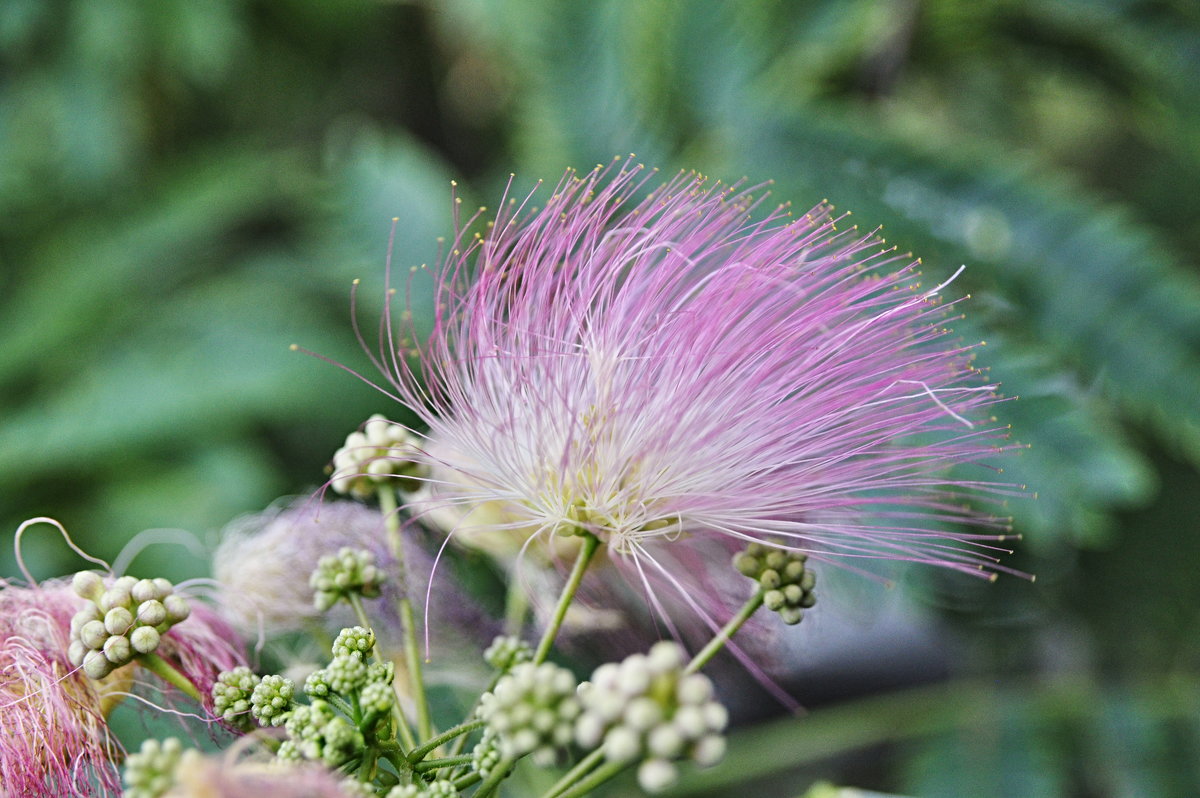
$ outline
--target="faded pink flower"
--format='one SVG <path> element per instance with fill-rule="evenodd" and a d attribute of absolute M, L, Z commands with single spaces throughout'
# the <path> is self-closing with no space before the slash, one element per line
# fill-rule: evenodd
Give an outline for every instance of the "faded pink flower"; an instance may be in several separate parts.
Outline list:
<path fill-rule="evenodd" d="M 185 752 L 175 772 L 175 785 L 165 794 L 165 798 L 280 798 L 349 798 L 350 792 L 345 789 L 345 779 L 319 766 L 310 763 L 282 764 L 241 757 L 242 749 L 235 748 L 220 756 L 205 757 L 193 750 Z"/>
<path fill-rule="evenodd" d="M 453 517 L 450 536 L 520 536 L 527 545 L 586 530 L 598 536 L 612 558 L 637 584 L 670 584 L 695 608 L 698 577 L 717 560 L 757 540 L 806 552 L 815 560 L 847 566 L 865 559 L 926 563 L 981 576 L 1005 570 L 996 557 L 1008 520 L 967 506 L 968 496 L 990 502 L 1009 491 L 984 463 L 1006 448 L 1007 430 L 986 415 L 999 396 L 971 364 L 973 348 L 952 337 L 939 295 L 946 285 L 921 289 L 917 265 L 852 227 L 840 231 L 825 204 L 794 219 L 784 206 L 760 215 L 754 191 L 684 173 L 653 188 L 641 167 L 628 164 L 579 176 L 569 171 L 540 210 L 509 201 L 475 238 L 464 224 L 437 279 L 433 334 L 418 344 L 408 313 L 383 344 L 380 363 L 396 393 L 427 427 L 415 459 L 429 468 L 426 491 L 408 506 L 415 515 Z M 972 464 L 981 476 L 945 476 L 947 468 Z"/>
<path fill-rule="evenodd" d="M 112 703 L 111 696 L 128 688 L 127 668 L 118 670 L 101 682 L 94 682 L 67 661 L 70 619 L 83 602 L 72 592 L 69 581 L 55 580 L 31 587 L 0 583 L 0 796 L 84 796 L 120 794 L 120 780 L 113 762 L 123 754 L 120 745 L 109 733 L 104 719 Z"/>

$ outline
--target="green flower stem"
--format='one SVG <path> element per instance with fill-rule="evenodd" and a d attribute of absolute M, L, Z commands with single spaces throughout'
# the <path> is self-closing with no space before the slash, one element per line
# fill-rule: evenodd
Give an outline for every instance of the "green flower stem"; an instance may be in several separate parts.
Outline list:
<path fill-rule="evenodd" d="M 421 761 L 413 766 L 413 770 L 417 772 L 425 772 L 450 767 L 456 767 L 462 765 L 469 765 L 473 759 L 472 754 L 428 760 Z"/>
<path fill-rule="evenodd" d="M 695 673 L 710 661 L 729 641 L 740 628 L 763 604 L 765 591 L 761 586 L 743 606 L 734 617 L 730 619 L 718 633 L 691 661 L 683 671 L 688 674 Z"/>
<path fill-rule="evenodd" d="M 351 704 L 337 695 L 330 693 L 323 699 L 336 708 L 345 715 L 357 723 L 361 719 L 357 717 L 359 714 Z"/>
<path fill-rule="evenodd" d="M 561 594 L 553 618 L 542 636 L 533 658 L 533 664 L 542 664 L 547 657 L 588 566 L 599 547 L 600 541 L 594 534 L 580 530 L 583 542 L 571 572 Z"/>
<path fill-rule="evenodd" d="M 400 598 L 400 611 L 405 640 L 404 647 L 406 663 L 410 678 L 417 715 L 417 724 L 419 739 L 426 740 L 433 736 L 432 721 L 424 685 L 421 656 L 419 652 L 415 620 L 412 605 L 407 596 Z"/>
<path fill-rule="evenodd" d="M 400 580 L 398 606 L 404 637 L 403 644 L 409 681 L 417 715 L 417 734 L 419 739 L 427 741 L 433 734 L 431 717 L 424 685 L 421 659 L 419 654 L 415 618 L 408 592 L 402 536 L 394 486 L 382 485 L 378 491 L 381 511 L 385 517 L 389 546 L 396 561 L 397 573 Z"/>
<path fill-rule="evenodd" d="M 476 720 L 459 725 L 450 729 L 410 752 L 407 759 L 414 765 L 422 760 L 426 755 L 440 746 L 458 737 L 467 735 L 485 725 L 485 721 Z"/>
<path fill-rule="evenodd" d="M 506 593 L 505 610 L 505 633 L 509 635 L 520 636 L 525 624 L 529 609 L 529 599 L 520 579 L 511 579 Z"/>
<path fill-rule="evenodd" d="M 197 687 L 173 666 L 154 652 L 139 655 L 136 659 L 147 669 L 172 685 L 203 706 L 203 699 Z"/>
<path fill-rule="evenodd" d="M 580 798 L 586 795 L 596 787 L 612 778 L 627 767 L 629 763 L 621 762 L 607 762 L 568 790 L 560 794 L 558 798 Z"/>
<path fill-rule="evenodd" d="M 402 751 L 394 747 L 388 747 L 380 746 L 380 754 L 391 763 L 398 773 L 402 774 L 408 771 L 410 767 Z"/>
<path fill-rule="evenodd" d="M 348 592 L 345 596 L 347 600 L 350 604 L 354 612 L 359 625 L 367 629 L 375 629 L 370 622 L 363 605 L 361 595 L 356 592 Z"/>
<path fill-rule="evenodd" d="M 461 791 L 477 783 L 482 780 L 482 776 L 477 772 L 473 771 L 453 780 L 454 787 Z"/>
<path fill-rule="evenodd" d="M 582 778 L 604 759 L 603 749 L 596 749 L 578 763 L 544 794 L 542 798 L 555 798 L 565 791 Z"/>
<path fill-rule="evenodd" d="M 357 777 L 360 782 L 368 782 L 373 779 L 377 761 L 378 753 L 368 748 L 363 757 L 359 767 Z"/>
<path fill-rule="evenodd" d="M 488 798 L 496 789 L 502 780 L 508 776 L 509 772 L 515 763 L 515 760 L 505 758 L 501 760 L 483 782 L 473 795 L 472 798 Z"/>

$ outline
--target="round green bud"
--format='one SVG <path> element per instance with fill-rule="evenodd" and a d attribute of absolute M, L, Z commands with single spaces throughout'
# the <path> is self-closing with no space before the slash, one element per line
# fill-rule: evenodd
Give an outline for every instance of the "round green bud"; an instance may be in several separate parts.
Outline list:
<path fill-rule="evenodd" d="M 791 583 L 795 583 L 802 578 L 806 570 L 804 562 L 807 556 L 800 554 L 793 554 L 793 558 L 785 566 L 782 574 L 786 582 Z"/>
<path fill-rule="evenodd" d="M 79 639 L 72 639 L 68 646 L 67 655 L 69 663 L 76 667 L 81 666 L 84 658 L 89 650 Z"/>
<path fill-rule="evenodd" d="M 156 650 L 160 642 L 161 637 L 159 633 L 155 628 L 146 626 L 136 628 L 130 633 L 129 638 L 130 643 L 134 650 L 142 654 L 147 654 Z"/>
<path fill-rule="evenodd" d="M 686 741 L 676 728 L 671 725 L 664 724 L 656 727 L 650 731 L 647 737 L 647 745 L 649 752 L 652 756 L 667 759 L 675 759 L 682 755 L 684 747 Z"/>
<path fill-rule="evenodd" d="M 94 602 L 98 600 L 105 588 L 102 577 L 93 571 L 79 571 L 72 578 L 72 588 L 76 595 Z"/>
<path fill-rule="evenodd" d="M 131 596 L 128 588 L 115 584 L 102 593 L 96 603 L 100 610 L 106 613 L 110 610 L 117 607 L 128 607 L 131 603 Z"/>
<path fill-rule="evenodd" d="M 775 549 L 767 553 L 764 559 L 765 564 L 768 569 L 779 570 L 785 567 L 790 556 L 787 552 L 777 549 Z"/>
<path fill-rule="evenodd" d="M 747 551 L 743 551 L 734 556 L 733 563 L 735 568 L 743 575 L 752 578 L 756 578 L 761 571 L 762 567 L 761 561 Z"/>
<path fill-rule="evenodd" d="M 784 591 L 775 589 L 765 591 L 763 598 L 763 604 L 768 610 L 777 611 L 785 607 L 787 603 Z"/>
<path fill-rule="evenodd" d="M 643 789 L 651 793 L 660 792 L 674 785 L 678 779 L 678 770 L 673 764 L 663 759 L 648 759 L 639 766 L 637 773 L 638 782 Z"/>
<path fill-rule="evenodd" d="M 81 666 L 84 673 L 89 677 L 93 679 L 101 679 L 111 673 L 115 666 L 105 656 L 101 651 L 95 650 L 87 652 L 84 657 Z"/>
<path fill-rule="evenodd" d="M 132 651 L 129 639 L 123 636 L 118 635 L 114 635 L 105 642 L 103 649 L 104 656 L 112 663 L 119 666 L 128 663 L 132 657 Z"/>
<path fill-rule="evenodd" d="M 709 678 L 701 674 L 696 673 L 681 677 L 676 687 L 676 699 L 681 704 L 699 705 L 710 701 L 713 696 L 713 685 Z"/>
<path fill-rule="evenodd" d="M 81 627 L 79 634 L 79 639 L 88 649 L 98 650 L 102 647 L 109 636 L 108 632 L 103 621 L 99 620 L 94 620 L 86 623 Z"/>
<path fill-rule="evenodd" d="M 803 618 L 803 613 L 801 608 L 786 606 L 778 610 L 779 617 L 785 624 L 794 625 L 800 623 Z"/>
<path fill-rule="evenodd" d="M 702 737 L 694 746 L 691 757 L 700 767 L 709 767 L 715 765 L 724 757 L 726 749 L 725 737 L 715 734 Z"/>
<path fill-rule="evenodd" d="M 158 599 L 150 599 L 144 601 L 138 605 L 137 612 L 137 622 L 142 625 L 155 627 L 165 622 L 168 616 L 165 606 Z"/>
<path fill-rule="evenodd" d="M 70 625 L 70 635 L 77 636 L 85 624 L 91 621 L 102 620 L 103 616 L 100 612 L 98 607 L 93 603 L 88 603 L 73 616 Z"/>
<path fill-rule="evenodd" d="M 769 590 L 777 588 L 781 585 L 782 581 L 779 571 L 769 568 L 762 571 L 759 580 L 761 585 Z"/>
<path fill-rule="evenodd" d="M 104 619 L 104 625 L 109 634 L 114 635 L 122 635 L 132 627 L 134 619 L 132 613 L 126 608 L 122 606 L 115 606 L 106 613 Z"/>
<path fill-rule="evenodd" d="M 159 592 L 152 579 L 140 579 L 131 589 L 131 596 L 135 602 L 139 603 L 159 599 Z"/>
<path fill-rule="evenodd" d="M 812 591 L 815 587 L 816 577 L 816 573 L 810 570 L 806 570 L 800 582 L 800 586 L 807 592 Z"/>
<path fill-rule="evenodd" d="M 604 738 L 603 749 L 606 759 L 615 763 L 627 763 L 636 760 L 641 752 L 641 742 L 639 733 L 626 726 L 620 725 L 611 729 Z"/>
<path fill-rule="evenodd" d="M 177 624 L 188 618 L 191 612 L 190 607 L 186 599 L 178 595 L 173 594 L 163 597 L 162 602 L 167 614 L 167 621 L 171 624 Z"/>

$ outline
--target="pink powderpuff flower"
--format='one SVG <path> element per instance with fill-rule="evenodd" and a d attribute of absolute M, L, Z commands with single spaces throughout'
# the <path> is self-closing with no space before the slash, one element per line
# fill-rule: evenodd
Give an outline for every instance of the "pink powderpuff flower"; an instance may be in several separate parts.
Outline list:
<path fill-rule="evenodd" d="M 581 175 L 569 171 L 540 210 L 509 199 L 481 233 L 462 223 L 436 280 L 433 332 L 420 344 L 409 314 L 386 317 L 379 361 L 397 397 L 424 422 L 416 459 L 428 468 L 427 487 L 408 507 L 416 517 L 452 514 L 459 519 L 449 536 L 522 535 L 524 546 L 586 531 L 598 536 L 611 558 L 662 612 L 653 586 L 669 585 L 694 609 L 709 617 L 724 610 L 701 605 L 705 571 L 755 540 L 805 553 L 814 561 L 850 567 L 865 560 L 917 562 L 994 578 L 1009 520 L 967 506 L 967 497 L 995 503 L 1013 487 L 991 482 L 985 462 L 1012 446 L 987 409 L 1001 398 L 972 365 L 973 349 L 951 335 L 940 286 L 920 288 L 918 264 L 853 227 L 839 230 L 826 204 L 794 218 L 785 206 L 761 214 L 762 195 L 686 173 L 651 188 L 649 174 L 631 162 Z M 945 474 L 949 467 L 977 464 L 981 478 Z M 489 518 L 488 528 L 474 528 L 474 518 Z"/>
<path fill-rule="evenodd" d="M 124 754 L 120 745 L 109 733 L 104 719 L 115 699 L 129 687 L 128 668 L 119 669 L 98 683 L 90 679 L 67 661 L 70 620 L 81 604 L 68 581 L 56 580 L 28 587 L 0 582 L 0 796 L 29 796 L 40 795 L 73 796 L 120 795 L 120 780 L 114 764 Z"/>

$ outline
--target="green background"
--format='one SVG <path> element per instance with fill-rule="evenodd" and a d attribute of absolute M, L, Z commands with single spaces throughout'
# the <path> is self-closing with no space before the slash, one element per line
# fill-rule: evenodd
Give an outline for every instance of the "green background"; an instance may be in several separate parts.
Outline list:
<path fill-rule="evenodd" d="M 913 607 L 950 654 L 934 678 L 902 679 L 885 691 L 847 674 L 835 700 L 817 700 L 807 718 L 744 725 L 724 766 L 683 786 L 716 794 L 747 773 L 762 796 L 797 796 L 815 779 L 925 796 L 1185 796 L 1200 793 L 1200 478 L 1200 191 L 1200 6 L 1189 1 L 827 0 L 812 2 L 584 2 L 251 0 L 1 0 L 0 5 L 0 526 L 13 531 L 28 516 L 54 515 L 89 552 L 111 559 L 136 532 L 179 527 L 207 540 L 232 517 L 315 487 L 340 440 L 372 412 L 398 413 L 381 395 L 335 368 L 287 350 L 295 342 L 357 368 L 367 364 L 349 329 L 350 280 L 363 277 L 362 308 L 378 309 L 391 217 L 398 217 L 397 266 L 431 262 L 451 226 L 449 180 L 456 178 L 468 205 L 494 203 L 511 171 L 525 184 L 632 152 L 667 171 L 685 167 L 725 179 L 775 180 L 774 195 L 803 207 L 827 198 L 924 260 L 928 280 L 968 265 L 953 290 L 972 293 L 961 335 L 989 341 L 980 358 L 1016 400 L 1001 407 L 1018 440 L 1032 445 L 1006 472 L 1039 496 L 1010 504 L 1024 542 L 1010 564 L 1039 575 L 1036 585 L 1009 578 L 991 586 L 940 574 L 922 574 L 907 587 Z M 62 542 L 41 529 L 22 548 L 39 579 L 77 567 Z M 179 577 L 205 573 L 206 563 L 162 546 L 140 556 L 137 567 Z M 6 551 L 0 573 L 17 573 Z"/>

